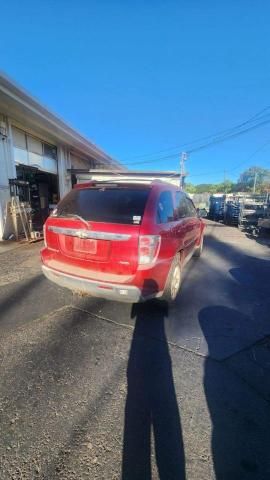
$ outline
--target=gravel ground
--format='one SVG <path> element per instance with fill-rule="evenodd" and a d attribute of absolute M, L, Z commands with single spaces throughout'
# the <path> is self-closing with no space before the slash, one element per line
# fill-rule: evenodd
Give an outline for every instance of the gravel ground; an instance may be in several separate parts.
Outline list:
<path fill-rule="evenodd" d="M 74 296 L 70 292 L 54 286 L 41 275 L 38 255 L 40 244 L 25 246 L 0 254 L 0 356 L 1 368 L 0 391 L 0 479 L 49 480 L 93 479 L 120 480 L 182 480 L 270 480 L 270 405 L 270 274 L 269 248 L 247 238 L 239 230 L 208 222 L 205 252 L 200 260 L 192 260 L 186 270 L 180 297 L 173 309 L 160 302 L 136 306 Z"/>

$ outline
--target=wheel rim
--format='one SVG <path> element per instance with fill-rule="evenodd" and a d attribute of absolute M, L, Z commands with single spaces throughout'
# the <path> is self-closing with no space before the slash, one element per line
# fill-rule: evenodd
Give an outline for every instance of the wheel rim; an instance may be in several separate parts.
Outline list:
<path fill-rule="evenodd" d="M 173 272 L 171 284 L 171 296 L 173 300 L 175 299 L 179 290 L 180 286 L 181 277 L 181 273 L 179 265 L 177 265 L 174 270 Z"/>

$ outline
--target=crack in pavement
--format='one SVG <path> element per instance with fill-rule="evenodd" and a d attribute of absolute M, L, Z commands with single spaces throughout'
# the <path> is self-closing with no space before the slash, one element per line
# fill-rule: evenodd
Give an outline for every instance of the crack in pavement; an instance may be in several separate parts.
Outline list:
<path fill-rule="evenodd" d="M 261 339 L 231 355 L 224 359 L 220 360 L 213 358 L 209 355 L 205 355 L 201 353 L 185 347 L 181 346 L 174 342 L 167 340 L 167 344 L 175 349 L 190 353 L 197 357 L 207 359 L 208 361 L 210 360 L 214 363 L 222 365 L 229 371 L 237 378 L 240 378 L 242 382 L 246 384 L 251 390 L 255 392 L 257 396 L 265 401 L 270 404 L 269 400 L 242 376 L 237 372 L 233 370 L 231 366 L 227 365 L 227 360 L 231 359 L 242 353 L 251 349 L 255 346 L 261 343 L 267 337 L 267 335 L 262 339 Z M 134 327 L 130 325 L 124 324 L 100 315 L 94 313 L 87 310 L 73 305 L 69 305 L 69 307 L 87 314 L 99 320 L 107 322 L 116 326 L 125 328 L 129 330 L 134 331 Z M 154 336 L 148 336 L 152 340 L 163 343 L 165 341 Z M 147 336 L 146 335 L 141 335 L 142 338 Z"/>

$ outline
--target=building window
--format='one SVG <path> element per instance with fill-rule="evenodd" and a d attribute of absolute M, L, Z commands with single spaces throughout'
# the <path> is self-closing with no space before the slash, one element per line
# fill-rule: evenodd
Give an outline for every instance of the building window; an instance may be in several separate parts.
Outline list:
<path fill-rule="evenodd" d="M 15 147 L 27 150 L 26 141 L 26 136 L 24 132 L 13 127 L 12 131 L 13 137 L 13 142 Z"/>
<path fill-rule="evenodd" d="M 57 151 L 56 147 L 53 146 L 46 143 L 43 143 L 43 152 L 45 157 L 51 158 L 56 160 L 57 158 Z"/>
<path fill-rule="evenodd" d="M 57 148 L 54 146 L 44 142 L 37 138 L 27 134 L 23 131 L 13 126 L 12 130 L 13 134 L 14 154 L 15 159 L 15 163 L 21 165 L 28 165 L 36 167 L 40 170 L 45 172 L 57 174 Z"/>
<path fill-rule="evenodd" d="M 39 140 L 31 136 L 27 135 L 27 148 L 29 152 L 42 156 L 43 152 L 42 142 Z"/>

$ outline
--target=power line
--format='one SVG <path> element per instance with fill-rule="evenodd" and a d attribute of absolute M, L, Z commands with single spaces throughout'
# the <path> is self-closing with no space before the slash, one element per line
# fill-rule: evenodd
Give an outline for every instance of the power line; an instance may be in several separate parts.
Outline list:
<path fill-rule="evenodd" d="M 191 150 L 187 151 L 188 154 L 193 153 L 212 146 L 213 145 L 217 145 L 215 144 L 221 143 L 230 139 L 235 138 L 247 132 L 251 131 L 269 123 L 270 123 L 270 117 L 269 119 L 257 124 L 247 128 L 239 132 L 230 135 L 224 136 L 206 144 L 200 146 Z"/>
<path fill-rule="evenodd" d="M 228 129 L 222 130 L 213 134 L 193 140 L 194 141 L 187 142 L 177 146 L 155 152 L 149 154 L 145 154 L 133 157 L 134 158 L 142 158 L 170 151 L 194 144 L 212 137 L 215 137 L 222 134 L 228 133 L 249 123 L 264 112 L 265 111 L 269 109 L 270 109 L 270 106 L 269 105 L 246 121 Z"/>
<path fill-rule="evenodd" d="M 269 145 L 270 143 L 270 141 L 267 141 L 260 147 L 253 152 L 248 158 L 248 159 L 243 162 L 242 162 L 235 167 L 232 168 L 227 171 L 232 171 L 236 170 L 240 167 L 244 165 L 249 162 L 251 158 L 252 158 L 259 152 L 265 148 L 265 146 Z"/>
<path fill-rule="evenodd" d="M 233 138 L 237 138 L 237 137 L 246 133 L 269 123 L 270 123 L 270 116 L 268 119 L 264 121 L 242 130 L 233 134 L 227 135 L 222 136 L 224 137 L 217 138 L 205 144 L 199 146 L 190 150 L 186 151 L 187 154 L 194 153 L 199 151 L 205 149 Z M 174 158 L 178 158 L 178 157 L 181 152 L 178 152 L 173 154 L 159 157 L 151 160 L 147 160 L 140 162 L 134 162 L 128 165 L 135 165 L 155 163 L 161 160 L 165 160 Z"/>
<path fill-rule="evenodd" d="M 172 159 L 173 158 L 178 158 L 180 152 L 179 152 L 165 156 L 162 156 L 154 159 L 152 160 L 147 160 L 139 162 L 125 163 L 123 164 L 126 165 L 139 165 L 151 163 L 154 163 L 160 160 Z"/>
<path fill-rule="evenodd" d="M 262 115 L 265 111 L 270 109 L 270 106 L 268 106 L 263 109 L 247 120 L 235 126 L 228 129 L 222 130 L 213 134 L 193 140 L 193 141 L 186 142 L 177 146 L 146 154 L 139 155 L 132 158 L 141 158 L 150 157 L 154 155 L 158 155 L 159 153 L 163 153 L 167 152 L 200 142 L 204 140 L 224 134 L 228 134 L 233 132 L 235 130 L 241 128 L 247 124 L 252 122 L 259 117 L 260 120 L 268 115 Z M 126 165 L 133 165 L 139 164 L 148 163 L 148 161 L 144 161 L 140 162 L 130 162 L 124 164 Z M 179 155 L 179 151 L 171 155 Z M 156 161 L 154 158 L 153 160 L 149 160 L 149 163 Z M 164 158 L 172 158 L 167 156 Z"/>
<path fill-rule="evenodd" d="M 231 168 L 230 169 L 226 168 L 226 172 L 231 172 L 236 170 L 240 167 L 248 163 L 256 154 L 262 150 L 268 145 L 270 144 L 270 142 L 269 140 L 266 142 L 257 149 L 243 162 L 242 162 L 235 167 Z M 191 176 L 192 178 L 195 177 L 203 176 L 215 174 L 224 174 L 224 168 L 223 170 L 207 172 L 198 174 L 189 175 L 189 179 Z"/>

